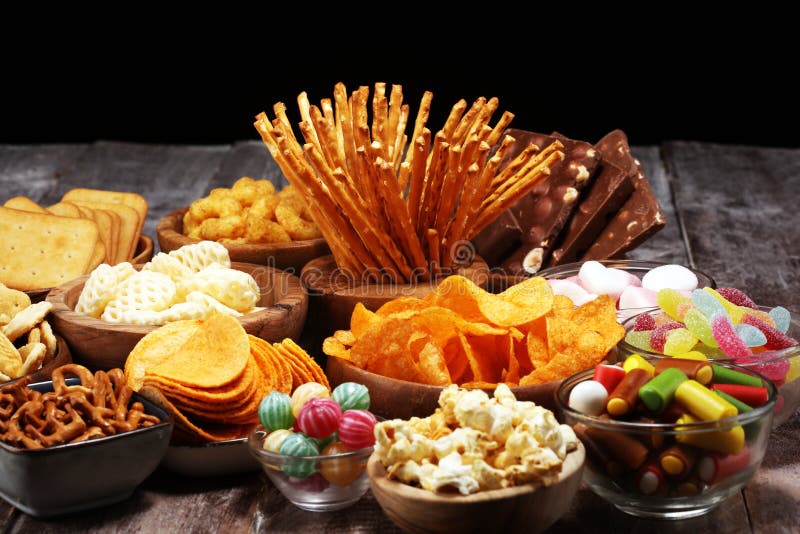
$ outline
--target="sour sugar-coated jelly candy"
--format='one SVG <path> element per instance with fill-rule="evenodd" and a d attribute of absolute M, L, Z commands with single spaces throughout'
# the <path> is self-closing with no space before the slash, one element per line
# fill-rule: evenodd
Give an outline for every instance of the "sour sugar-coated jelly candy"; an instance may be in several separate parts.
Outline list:
<path fill-rule="evenodd" d="M 736 324 L 740 323 L 744 312 L 740 307 L 730 302 L 710 287 L 706 287 L 702 289 L 711 295 L 720 302 L 733 323 Z"/>
<path fill-rule="evenodd" d="M 744 316 L 742 323 L 751 325 L 759 329 L 766 336 L 766 341 L 765 348 L 769 350 L 779 350 L 791 347 L 797 345 L 797 341 L 759 319 L 749 314 Z"/>
<path fill-rule="evenodd" d="M 294 456 L 318 456 L 319 450 L 313 440 L 304 434 L 294 433 L 285 438 L 279 449 L 280 454 L 291 457 Z M 298 478 L 304 478 L 316 473 L 315 461 L 310 460 L 286 458 L 281 468 L 283 472 L 290 476 Z"/>
<path fill-rule="evenodd" d="M 787 309 L 780 306 L 777 306 L 769 311 L 768 314 L 773 320 L 775 324 L 775 329 L 785 334 L 788 330 L 790 324 L 791 318 L 790 312 Z"/>
<path fill-rule="evenodd" d="M 678 319 L 677 310 L 678 305 L 682 303 L 688 303 L 692 301 L 674 289 L 663 289 L 657 292 L 657 302 L 660 308 L 669 316 L 674 319 Z"/>
<path fill-rule="evenodd" d="M 326 438 L 336 431 L 342 411 L 338 403 L 332 399 L 316 397 L 310 399 L 304 403 L 297 417 L 297 423 L 300 430 L 310 437 L 315 438 Z"/>
<path fill-rule="evenodd" d="M 757 306 L 752 299 L 740 290 L 732 287 L 723 287 L 717 289 L 717 293 L 730 302 L 736 305 L 753 309 L 757 309 Z"/>
<path fill-rule="evenodd" d="M 666 335 L 668 331 L 685 327 L 681 322 L 673 321 L 662 325 L 653 330 L 650 340 L 650 344 L 653 349 L 658 352 L 663 352 L 666 339 Z"/>
<path fill-rule="evenodd" d="M 753 326 L 745 323 L 733 325 L 737 334 L 746 345 L 750 347 L 759 347 L 766 344 L 767 341 L 765 335 L 760 330 Z"/>
<path fill-rule="evenodd" d="M 290 429 L 294 423 L 295 418 L 291 408 L 291 399 L 289 395 L 276 391 L 272 391 L 267 396 L 262 399 L 258 409 L 258 416 L 261 423 L 265 428 L 272 431 L 280 429 Z"/>
<path fill-rule="evenodd" d="M 336 387 L 332 393 L 332 397 L 340 406 L 343 411 L 354 409 L 362 409 L 367 410 L 370 406 L 370 398 L 368 388 L 364 385 L 352 382 L 344 382 Z"/>
<path fill-rule="evenodd" d="M 697 343 L 698 338 L 686 329 L 684 328 L 678 328 L 670 331 L 666 333 L 666 340 L 663 349 L 663 354 L 670 356 L 677 356 L 690 351 Z"/>
<path fill-rule="evenodd" d="M 633 331 L 639 332 L 640 331 L 654 330 L 656 327 L 655 319 L 653 317 L 650 313 L 640 313 L 634 320 L 633 327 Z"/>
<path fill-rule="evenodd" d="M 713 317 L 711 321 L 711 326 L 714 337 L 720 348 L 728 357 L 735 358 L 747 357 L 753 354 L 749 348 L 738 336 L 729 317 L 724 314 L 720 314 Z"/>
<path fill-rule="evenodd" d="M 714 338 L 708 318 L 697 308 L 689 309 L 684 316 L 684 321 L 686 328 L 700 340 L 703 344 L 716 349 L 718 345 Z"/>
<path fill-rule="evenodd" d="M 291 399 L 291 407 L 293 415 L 297 417 L 303 404 L 311 398 L 330 398 L 330 393 L 328 388 L 323 385 L 316 382 L 307 382 L 297 387 L 292 394 Z"/>
<path fill-rule="evenodd" d="M 709 293 L 701 289 L 698 289 L 692 292 L 691 300 L 696 307 L 710 320 L 716 315 L 727 315 L 725 308 L 719 300 Z"/>
<path fill-rule="evenodd" d="M 340 486 L 346 486 L 353 482 L 363 471 L 363 466 L 359 464 L 359 459 L 352 457 L 324 459 L 320 462 L 320 474 L 328 481 L 333 484 Z M 322 450 L 322 455 L 337 455 L 347 453 L 353 451 L 342 442 L 333 442 Z"/>
<path fill-rule="evenodd" d="M 373 414 L 366 410 L 348 410 L 343 413 L 339 419 L 339 428 L 338 432 L 340 441 L 349 447 L 355 450 L 371 446 L 375 443 L 374 428 L 378 421 Z"/>
<path fill-rule="evenodd" d="M 625 337 L 625 341 L 629 344 L 637 348 L 649 352 L 654 351 L 650 344 L 650 340 L 653 330 L 645 330 L 643 331 L 629 331 Z"/>

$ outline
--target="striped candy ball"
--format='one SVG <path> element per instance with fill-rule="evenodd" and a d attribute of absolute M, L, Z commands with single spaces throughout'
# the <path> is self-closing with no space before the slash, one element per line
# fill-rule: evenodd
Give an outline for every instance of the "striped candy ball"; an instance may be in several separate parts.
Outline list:
<path fill-rule="evenodd" d="M 287 429 L 280 429 L 273 431 L 265 438 L 262 446 L 264 450 L 276 453 L 279 453 L 280 447 L 285 439 L 292 434 L 292 431 Z"/>
<path fill-rule="evenodd" d="M 375 444 L 374 427 L 377 423 L 375 416 L 370 412 L 366 410 L 348 410 L 343 413 L 339 420 L 339 431 L 338 429 L 339 440 L 347 446 L 355 450 L 371 446 Z"/>
<path fill-rule="evenodd" d="M 297 417 L 297 424 L 301 431 L 313 438 L 324 438 L 329 436 L 337 430 L 339 418 L 342 414 L 340 406 L 333 399 L 316 397 L 308 400 L 302 407 Z"/>
<path fill-rule="evenodd" d="M 332 397 L 341 407 L 343 411 L 354 409 L 362 409 L 367 410 L 370 406 L 370 398 L 368 388 L 362 384 L 351 382 L 344 382 L 338 386 L 333 390 Z"/>
<path fill-rule="evenodd" d="M 288 429 L 292 427 L 295 419 L 291 409 L 291 398 L 287 394 L 276 391 L 273 391 L 260 402 L 258 410 L 258 416 L 261 423 L 265 428 L 272 431 L 280 429 Z"/>
<path fill-rule="evenodd" d="M 302 434 L 295 433 L 286 437 L 280 447 L 279 453 L 288 456 L 318 456 L 319 450 L 312 439 Z M 316 473 L 315 461 L 309 460 L 305 460 L 285 458 L 281 470 L 289 476 L 299 478 L 304 478 Z"/>
<path fill-rule="evenodd" d="M 311 398 L 330 398 L 330 393 L 328 388 L 323 385 L 316 382 L 308 382 L 300 385 L 293 391 L 291 398 L 291 409 L 294 416 L 297 417 L 303 405 Z"/>

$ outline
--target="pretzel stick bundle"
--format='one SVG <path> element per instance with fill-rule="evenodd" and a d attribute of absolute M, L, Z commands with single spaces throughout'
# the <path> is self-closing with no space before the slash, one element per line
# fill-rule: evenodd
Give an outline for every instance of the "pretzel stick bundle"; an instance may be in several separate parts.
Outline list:
<path fill-rule="evenodd" d="M 489 124 L 500 103 L 497 98 L 478 98 L 470 107 L 463 98 L 453 106 L 442 129 L 434 134 L 427 126 L 433 94 L 424 92 L 410 137 L 406 133 L 411 108 L 403 102 L 402 85 L 392 85 L 387 97 L 387 83 L 377 82 L 370 103 L 369 87 L 363 86 L 349 94 L 342 82 L 335 85 L 332 99 L 322 99 L 318 107 L 310 102 L 305 91 L 298 96 L 300 140 L 294 133 L 283 103 L 273 105 L 274 119 L 261 112 L 254 124 L 268 149 L 290 183 L 298 189 L 314 209 L 311 214 L 329 244 L 340 271 L 351 279 L 363 282 L 388 279 L 396 284 L 429 280 L 464 262 L 454 252 L 525 194 L 548 178 L 552 168 L 565 156 L 558 141 L 542 151 L 533 144 L 501 169 L 514 138 L 502 135 L 515 115 L 505 111 L 494 125 Z"/>

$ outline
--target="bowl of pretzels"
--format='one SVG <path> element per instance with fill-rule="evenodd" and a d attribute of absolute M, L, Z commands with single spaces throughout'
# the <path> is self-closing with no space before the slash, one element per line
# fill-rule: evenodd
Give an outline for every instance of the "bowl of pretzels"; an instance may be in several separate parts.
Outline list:
<path fill-rule="evenodd" d="M 16 383 L 0 388 L 0 488 L 0 496 L 14 506 L 35 517 L 48 517 L 76 512 L 121 501 L 129 497 L 140 483 L 155 470 L 166 452 L 173 426 L 172 418 L 162 410 L 134 392 L 126 383 L 122 369 L 93 372 L 78 364 L 68 364 L 54 369 L 51 381 L 32 384 Z"/>

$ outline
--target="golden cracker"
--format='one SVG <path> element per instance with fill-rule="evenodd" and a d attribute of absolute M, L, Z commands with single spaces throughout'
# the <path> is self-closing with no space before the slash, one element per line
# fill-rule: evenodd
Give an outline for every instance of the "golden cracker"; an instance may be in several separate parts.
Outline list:
<path fill-rule="evenodd" d="M 15 315 L 27 307 L 31 304 L 29 296 L 25 292 L 7 288 L 4 284 L 0 283 L 0 324 L 6 324 Z M 8 318 L 4 321 L 2 319 L 3 315 Z"/>
<path fill-rule="evenodd" d="M 44 320 L 39 325 L 39 330 L 41 334 L 40 341 L 45 344 L 47 351 L 46 356 L 54 356 L 57 351 L 57 340 L 48 321 Z"/>
<path fill-rule="evenodd" d="M 47 210 L 31 199 L 24 196 L 17 196 L 9 199 L 2 205 L 6 207 L 23 211 L 42 213 L 48 213 Z"/>
<path fill-rule="evenodd" d="M 47 351 L 46 347 L 43 343 L 37 342 L 35 343 L 30 343 L 20 348 L 19 351 L 20 356 L 24 361 L 22 365 L 18 376 L 24 376 L 33 372 L 41 368 L 43 362 Z"/>
<path fill-rule="evenodd" d="M 38 325 L 50 311 L 52 308 L 52 304 L 46 301 L 42 301 L 29 306 L 13 317 L 11 321 L 3 327 L 3 332 L 8 339 L 12 342 Z"/>
<path fill-rule="evenodd" d="M 18 351 L 11 341 L 4 335 L 0 333 L 0 372 L 12 378 L 18 377 L 23 361 Z"/>

